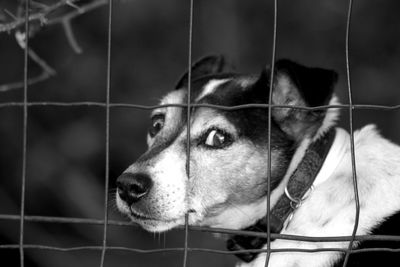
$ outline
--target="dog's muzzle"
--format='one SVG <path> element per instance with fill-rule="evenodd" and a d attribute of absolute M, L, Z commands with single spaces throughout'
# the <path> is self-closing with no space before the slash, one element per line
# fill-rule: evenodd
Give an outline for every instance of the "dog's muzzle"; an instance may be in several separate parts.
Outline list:
<path fill-rule="evenodd" d="M 120 198 L 129 206 L 139 201 L 145 197 L 150 191 L 153 185 L 151 178 L 147 174 L 143 173 L 134 173 L 136 174 L 128 173 L 124 173 L 119 176 L 116 182 L 117 186 L 117 192 Z"/>

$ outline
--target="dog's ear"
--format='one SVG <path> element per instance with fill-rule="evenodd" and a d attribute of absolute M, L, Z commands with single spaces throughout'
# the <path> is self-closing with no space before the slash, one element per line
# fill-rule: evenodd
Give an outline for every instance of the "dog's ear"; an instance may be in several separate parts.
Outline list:
<path fill-rule="evenodd" d="M 296 96 L 297 99 L 302 99 L 305 105 L 311 107 L 319 106 L 328 104 L 328 103 L 332 96 L 334 87 L 338 79 L 338 75 L 335 71 L 319 68 L 307 67 L 286 59 L 278 60 L 275 65 L 277 74 L 278 86 L 274 92 L 278 96 L 288 99 L 290 99 L 290 93 L 299 94 L 300 98 Z M 285 84 L 281 84 L 283 88 L 279 88 L 279 79 L 289 81 L 292 86 L 287 86 L 285 89 Z"/>
<path fill-rule="evenodd" d="M 289 60 L 284 59 L 276 62 L 275 67 L 274 84 L 272 98 L 273 105 L 285 105 L 305 107 L 315 107 L 329 104 L 333 94 L 333 90 L 338 78 L 338 74 L 334 71 L 320 68 L 312 68 L 301 65 Z M 298 109 L 273 107 L 272 112 L 273 118 L 283 131 L 295 140 L 300 140 L 306 135 L 313 136 L 321 125 L 326 114 L 326 110 L 304 110 Z M 269 76 L 269 72 L 264 70 L 254 85 L 260 94 L 257 96 L 262 98 L 268 100 Z M 263 93 L 259 92 L 263 89 Z"/>
<path fill-rule="evenodd" d="M 202 58 L 192 64 L 191 71 L 191 79 L 194 80 L 202 76 L 220 73 L 224 71 L 226 67 L 225 58 L 221 55 L 211 55 Z M 179 89 L 188 85 L 188 72 L 187 72 L 182 75 L 182 76 L 178 81 L 176 84 L 175 89 Z"/>

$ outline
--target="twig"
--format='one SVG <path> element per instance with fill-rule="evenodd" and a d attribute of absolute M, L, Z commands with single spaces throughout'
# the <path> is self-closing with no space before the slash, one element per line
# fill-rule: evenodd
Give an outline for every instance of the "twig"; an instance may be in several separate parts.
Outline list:
<path fill-rule="evenodd" d="M 28 48 L 28 54 L 29 58 L 35 62 L 42 70 L 42 72 L 39 76 L 28 79 L 28 85 L 31 85 L 45 80 L 52 76 L 56 75 L 56 71 L 50 66 L 41 58 L 39 57 L 35 51 L 30 48 Z M 24 82 L 20 81 L 22 82 L 7 83 L 9 84 L 0 85 L 0 92 L 4 92 L 17 89 L 23 88 L 24 84 Z M 15 37 L 19 46 L 23 49 L 25 49 L 26 43 L 26 34 L 19 31 L 15 32 Z"/>
<path fill-rule="evenodd" d="M 52 68 L 42 59 L 37 55 L 35 51 L 30 48 L 29 47 L 28 52 L 29 58 L 32 60 L 42 68 L 44 72 L 48 73 L 50 77 L 51 76 L 56 75 L 56 71 Z"/>
<path fill-rule="evenodd" d="M 31 3 L 31 7 L 41 8 L 43 9 L 47 8 L 47 5 L 44 4 L 39 2 L 35 1 L 32 0 Z"/>
<path fill-rule="evenodd" d="M 6 9 L 4 9 L 4 13 L 6 14 L 15 20 L 18 19 L 13 13 Z"/>
<path fill-rule="evenodd" d="M 21 82 L 7 83 L 9 84 L 0 85 L 0 92 L 5 92 L 17 89 L 20 89 L 24 86 L 24 82 L 22 80 Z M 44 72 L 42 72 L 39 76 L 28 79 L 28 85 L 32 85 L 42 81 L 47 80 L 50 76 L 48 73 Z"/>
<path fill-rule="evenodd" d="M 84 11 L 78 6 L 74 3 L 72 2 L 74 1 L 68 0 L 66 2 L 67 5 L 72 7 L 78 10 L 78 12 L 82 14 Z"/>
<path fill-rule="evenodd" d="M 75 52 L 75 53 L 80 54 L 82 53 L 82 50 L 77 41 L 73 32 L 70 19 L 64 19 L 62 22 L 63 27 L 68 41 L 70 45 Z"/>
<path fill-rule="evenodd" d="M 80 7 L 78 10 L 75 10 L 64 15 L 64 16 L 51 19 L 48 20 L 47 25 L 51 25 L 55 24 L 60 23 L 65 19 L 70 20 L 84 13 L 86 13 L 93 10 L 98 8 L 106 4 L 107 4 L 107 0 L 99 0 L 95 1 Z M 0 31 L 1 33 L 1 29 Z"/>

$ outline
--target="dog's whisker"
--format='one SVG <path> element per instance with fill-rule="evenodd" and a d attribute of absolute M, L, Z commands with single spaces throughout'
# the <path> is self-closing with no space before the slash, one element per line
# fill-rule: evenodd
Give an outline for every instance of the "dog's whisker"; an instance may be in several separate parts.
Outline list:
<path fill-rule="evenodd" d="M 163 232 L 163 248 L 166 248 L 166 236 L 167 232 Z"/>

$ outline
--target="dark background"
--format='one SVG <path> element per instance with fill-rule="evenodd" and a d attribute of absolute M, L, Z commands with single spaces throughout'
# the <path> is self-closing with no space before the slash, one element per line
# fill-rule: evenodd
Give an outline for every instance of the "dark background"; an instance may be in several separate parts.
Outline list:
<path fill-rule="evenodd" d="M 30 107 L 28 116 L 26 214 L 33 215 L 76 217 L 102 219 L 104 214 L 105 140 L 105 109 L 97 107 Z M 189 21 L 189 1 L 179 0 L 160 1 L 152 0 L 114 1 L 112 47 L 111 102 L 155 105 L 163 94 L 171 90 L 187 65 Z M 72 25 L 77 40 L 84 52 L 77 55 L 69 45 L 61 25 L 42 27 L 30 41 L 32 48 L 58 72 L 56 76 L 28 88 L 28 101 L 106 101 L 107 35 L 108 7 L 104 6 L 73 19 Z M 399 75 L 400 35 L 400 2 L 395 0 L 388 1 L 370 0 L 354 2 L 350 50 L 351 78 L 354 104 L 400 105 Z M 195 2 L 194 16 L 193 59 L 212 53 L 223 54 L 234 64 L 238 72 L 257 73 L 271 60 L 273 20 L 273 1 L 203 0 Z M 337 92 L 343 103 L 348 103 L 345 70 L 345 38 L 347 1 L 343 0 L 279 0 L 277 58 L 289 58 L 304 64 L 334 69 L 340 74 Z M 21 182 L 23 119 L 22 107 L 0 107 L 0 214 L 19 214 Z M 114 188 L 115 180 L 123 170 L 146 150 L 145 140 L 149 111 L 115 107 L 111 111 L 110 142 L 110 189 Z M 101 226 L 25 222 L 25 243 L 65 247 L 93 245 L 101 245 L 103 230 Z M 121 227 L 109 226 L 107 245 L 146 249 L 183 246 L 184 236 L 182 231 L 176 230 L 163 234 L 150 234 L 136 227 Z M 62 252 L 26 249 L 26 266 L 99 266 L 101 251 Z M 23 50 L 17 45 L 13 32 L 0 34 L 0 85 L 23 80 Z M 106 266 L 180 266 L 183 259 L 182 252 L 151 254 L 109 251 L 106 256 Z M 369 123 L 377 124 L 383 134 L 395 142 L 400 142 L 400 111 L 355 110 L 355 129 Z M 233 266 L 234 256 L 194 252 L 189 254 L 189 266 Z M 0 220 L 0 244 L 17 244 L 19 239 L 19 221 Z M 189 232 L 189 246 L 224 249 L 224 242 L 207 233 Z M 0 4 L 0 23 L 11 20 L 4 10 L 15 12 L 18 1 L 2 0 Z M 0 92 L 0 102 L 23 101 L 23 89 Z M 9 266 L 19 266 L 19 250 L 0 250 L 0 258 L 10 260 Z M 110 198 L 110 219 L 126 220 L 118 215 Z M 29 62 L 29 77 L 39 74 L 40 70 L 35 63 Z M 348 113 L 343 111 L 341 124 L 348 129 Z M 51 4 L 49 0 L 40 2 Z"/>

